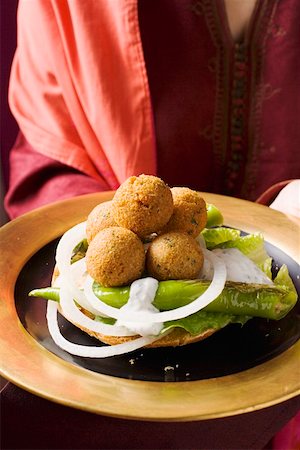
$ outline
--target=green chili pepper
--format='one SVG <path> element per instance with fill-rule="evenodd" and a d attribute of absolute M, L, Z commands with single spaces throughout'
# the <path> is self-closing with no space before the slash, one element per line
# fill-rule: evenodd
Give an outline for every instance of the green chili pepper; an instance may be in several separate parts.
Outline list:
<path fill-rule="evenodd" d="M 60 300 L 60 289 L 57 287 L 47 287 L 45 288 L 41 288 L 32 290 L 28 295 L 32 297 L 37 297 L 42 298 L 59 302 Z"/>
<path fill-rule="evenodd" d="M 81 259 L 85 257 L 87 249 L 88 249 L 88 244 L 87 239 L 84 239 L 74 248 L 73 253 L 71 259 L 71 264 L 72 264 Z"/>
<path fill-rule="evenodd" d="M 252 316 L 278 320 L 285 316 L 293 307 L 297 300 L 297 295 L 295 291 L 283 286 L 264 286 L 253 284 L 227 282 L 223 291 L 219 296 L 204 309 L 204 311 L 213 312 L 225 313 L 242 316 Z M 191 280 L 171 280 L 160 282 L 153 304 L 157 308 L 162 311 L 169 310 L 188 304 L 205 292 L 209 285 L 209 281 Z M 96 296 L 108 305 L 119 308 L 128 302 L 130 287 L 106 288 L 94 282 L 93 290 Z M 58 288 L 45 288 L 31 291 L 30 296 L 40 297 L 58 301 L 59 293 Z"/>
<path fill-rule="evenodd" d="M 275 319 L 279 319 L 286 315 L 289 310 L 293 308 L 297 300 L 297 294 L 284 286 L 264 286 L 253 284 L 227 282 L 223 291 L 219 296 L 204 309 L 205 311 L 227 313 L 238 315 L 247 315 Z M 191 280 L 171 280 L 160 282 L 153 304 L 157 308 L 162 311 L 169 310 L 188 304 L 204 293 L 210 283 L 209 281 Z M 129 297 L 129 287 L 117 288 L 105 288 L 98 284 L 94 283 L 93 289 L 96 296 L 109 305 L 119 308 L 127 302 Z"/>

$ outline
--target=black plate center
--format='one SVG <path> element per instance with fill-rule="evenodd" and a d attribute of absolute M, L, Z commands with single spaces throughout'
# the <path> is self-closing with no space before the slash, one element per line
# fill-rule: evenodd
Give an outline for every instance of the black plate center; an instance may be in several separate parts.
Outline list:
<path fill-rule="evenodd" d="M 252 319 L 243 326 L 237 325 L 231 325 L 218 332 L 208 339 L 198 343 L 175 348 L 142 349 L 126 355 L 100 359 L 94 359 L 72 356 L 56 346 L 49 334 L 46 321 L 46 300 L 28 297 L 28 292 L 37 287 L 45 287 L 50 285 L 54 262 L 54 257 L 57 241 L 53 241 L 35 254 L 25 265 L 18 278 L 15 290 L 16 307 L 20 320 L 27 331 L 43 346 L 63 359 L 81 367 L 100 373 L 123 378 L 148 381 L 189 381 L 220 377 L 242 371 L 262 363 L 283 352 L 298 340 L 300 336 L 300 301 L 296 306 L 285 318 L 279 321 L 270 321 L 262 319 Z M 266 243 L 267 252 L 274 258 L 274 267 L 286 264 L 299 294 L 300 290 L 300 269 L 298 264 L 286 254 L 271 244 Z M 71 341 L 79 344 L 90 345 L 100 345 L 99 341 L 90 337 L 69 323 L 62 316 L 59 321 L 64 336 Z"/>

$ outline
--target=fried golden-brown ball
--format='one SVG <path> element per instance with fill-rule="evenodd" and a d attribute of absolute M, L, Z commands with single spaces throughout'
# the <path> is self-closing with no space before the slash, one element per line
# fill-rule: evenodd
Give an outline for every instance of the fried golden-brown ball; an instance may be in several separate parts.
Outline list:
<path fill-rule="evenodd" d="M 173 231 L 181 231 L 186 233 L 193 237 L 197 237 L 207 223 L 207 215 L 206 204 L 199 192 L 185 187 L 175 187 L 171 189 L 173 198 L 174 210 L 169 222 L 163 230 L 164 232 Z"/>
<path fill-rule="evenodd" d="M 133 176 L 127 179 L 117 190 L 113 199 L 114 211 L 114 216 L 116 223 L 120 226 L 127 228 L 131 230 L 141 237 L 145 237 L 153 233 L 158 231 L 167 224 L 173 212 L 173 200 L 170 188 L 159 178 L 151 175 L 141 175 L 137 177 Z"/>
<path fill-rule="evenodd" d="M 115 220 L 114 222 L 113 214 L 112 201 L 108 201 L 102 203 L 98 205 L 92 210 L 87 219 L 86 230 L 87 240 L 89 244 L 97 233 L 103 229 L 108 227 L 117 226 Z"/>
<path fill-rule="evenodd" d="M 203 264 L 203 254 L 198 244 L 194 238 L 185 233 L 173 231 L 163 234 L 157 237 L 150 245 L 147 252 L 146 260 L 147 270 L 150 275 L 159 280 L 178 279 L 194 279 L 198 276 Z"/>
<path fill-rule="evenodd" d="M 87 273 L 99 283 L 104 286 L 120 286 L 125 285 L 141 277 L 145 266 L 145 253 L 143 245 L 141 241 L 136 234 L 129 230 L 121 227 L 110 227 L 102 230 L 96 235 L 89 245 L 86 256 Z"/>

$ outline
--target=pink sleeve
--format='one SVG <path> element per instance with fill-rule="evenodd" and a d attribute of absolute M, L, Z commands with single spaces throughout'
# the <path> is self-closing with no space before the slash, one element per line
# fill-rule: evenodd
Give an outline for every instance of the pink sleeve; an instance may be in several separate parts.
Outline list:
<path fill-rule="evenodd" d="M 12 219 L 33 209 L 52 202 L 69 198 L 79 195 L 93 192 L 109 190 L 109 187 L 104 180 L 97 180 L 70 167 L 47 157 L 35 151 L 21 133 L 20 133 L 14 146 L 10 154 L 10 177 L 9 188 L 5 198 L 5 206 L 8 216 Z"/>

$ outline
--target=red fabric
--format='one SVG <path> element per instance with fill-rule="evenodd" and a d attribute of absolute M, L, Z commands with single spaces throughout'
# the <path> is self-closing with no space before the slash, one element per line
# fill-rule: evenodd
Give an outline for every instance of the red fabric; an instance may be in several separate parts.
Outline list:
<path fill-rule="evenodd" d="M 234 43 L 230 34 L 223 0 L 180 1 L 168 0 L 151 1 L 139 0 L 140 26 L 154 115 L 158 160 L 158 174 L 171 184 L 188 185 L 196 189 L 241 197 L 253 201 L 272 185 L 292 178 L 300 178 L 300 159 L 298 150 L 300 146 L 300 92 L 299 88 L 300 76 L 299 39 L 300 5 L 299 0 L 262 0 L 258 2 L 245 39 L 238 44 Z"/>
<path fill-rule="evenodd" d="M 10 163 L 11 167 L 10 178 L 10 188 L 5 199 L 5 205 L 10 218 L 14 218 L 28 211 L 46 204 L 79 195 L 93 192 L 109 190 L 108 185 L 99 179 L 97 180 L 61 163 L 47 157 L 35 151 L 20 132 L 15 145 L 10 154 Z"/>
<path fill-rule="evenodd" d="M 78 195 L 104 191 L 110 189 L 103 179 L 103 181 L 96 180 L 72 168 L 51 159 L 35 151 L 26 140 L 22 133 L 19 133 L 16 143 L 10 153 L 10 161 L 11 167 L 10 180 L 11 178 L 10 188 L 5 199 L 5 205 L 8 215 L 12 219 L 31 210 L 52 202 L 61 200 Z M 287 185 L 291 180 L 281 182 L 277 183 L 266 190 L 256 201 L 256 202 L 266 205 L 270 204 L 283 187 Z"/>
<path fill-rule="evenodd" d="M 0 78 L 1 88 L 0 119 L 0 131 L 1 129 L 0 142 L 1 168 L 2 182 L 4 189 L 6 189 L 8 185 L 9 170 L 8 157 L 9 152 L 13 145 L 18 131 L 18 126 L 9 109 L 7 96 L 10 70 L 13 56 L 16 46 L 16 35 L 15 31 L 16 17 L 16 13 L 18 0 L 1 0 L 0 28 L 1 30 L 0 50 L 1 72 Z"/>
<path fill-rule="evenodd" d="M 2 449 L 138 449 L 196 449 L 200 450 L 235 449 L 256 450 L 264 448 L 273 435 L 300 409 L 300 397 L 296 398 L 276 406 L 252 413 L 221 419 L 196 422 L 174 423 L 130 421 L 100 416 L 58 405 L 28 393 L 10 384 L 3 392 L 1 402 L 2 416 L 1 420 L 2 430 Z"/>
<path fill-rule="evenodd" d="M 262 59 L 262 73 L 259 77 L 256 94 L 257 106 L 260 110 L 256 118 L 256 127 L 258 134 L 254 141 L 253 154 L 253 165 L 248 170 L 249 176 L 253 177 L 253 183 L 258 184 L 262 180 L 267 181 L 264 189 L 257 193 L 258 195 L 270 186 L 281 181 L 293 178 L 300 178 L 300 159 L 299 155 L 300 139 L 300 128 L 299 124 L 300 110 L 300 61 L 297 55 L 300 41 L 300 36 L 298 26 L 300 19 L 300 3 L 296 0 L 275 2 L 271 15 L 267 30 L 263 30 L 264 45 Z"/>
<path fill-rule="evenodd" d="M 272 445 L 273 450 L 300 450 L 300 411 L 298 414 L 290 421 L 278 432 L 273 440 Z"/>
<path fill-rule="evenodd" d="M 300 144 L 300 97 L 299 93 L 300 65 L 298 54 L 299 40 L 300 5 L 298 0 L 263 0 L 258 2 L 249 30 L 244 41 L 236 46 L 230 35 L 223 1 L 160 0 L 151 2 L 144 0 L 119 0 L 117 7 L 115 2 L 90 0 L 88 6 L 77 0 L 71 2 L 47 0 L 19 4 L 19 42 L 12 73 L 10 92 L 10 104 L 25 136 L 36 151 L 101 180 L 114 189 L 127 176 L 144 172 L 156 172 L 172 185 L 188 185 L 196 189 L 222 193 L 254 200 L 273 184 L 287 179 L 300 177 L 300 158 L 295 154 Z M 156 138 L 156 157 L 153 150 Z"/>
<path fill-rule="evenodd" d="M 204 13 L 200 16 L 194 13 L 191 2 L 186 0 L 177 1 L 169 0 L 155 1 L 139 0 L 139 16 L 141 35 L 150 89 L 154 117 L 157 151 L 157 173 L 172 186 L 177 185 L 188 186 L 193 189 L 211 192 L 218 190 L 218 185 L 215 171 L 216 167 L 213 130 L 214 126 L 217 84 L 216 75 L 211 66 L 216 55 L 216 50 Z M 155 33 L 152 32 L 155 23 Z"/>

